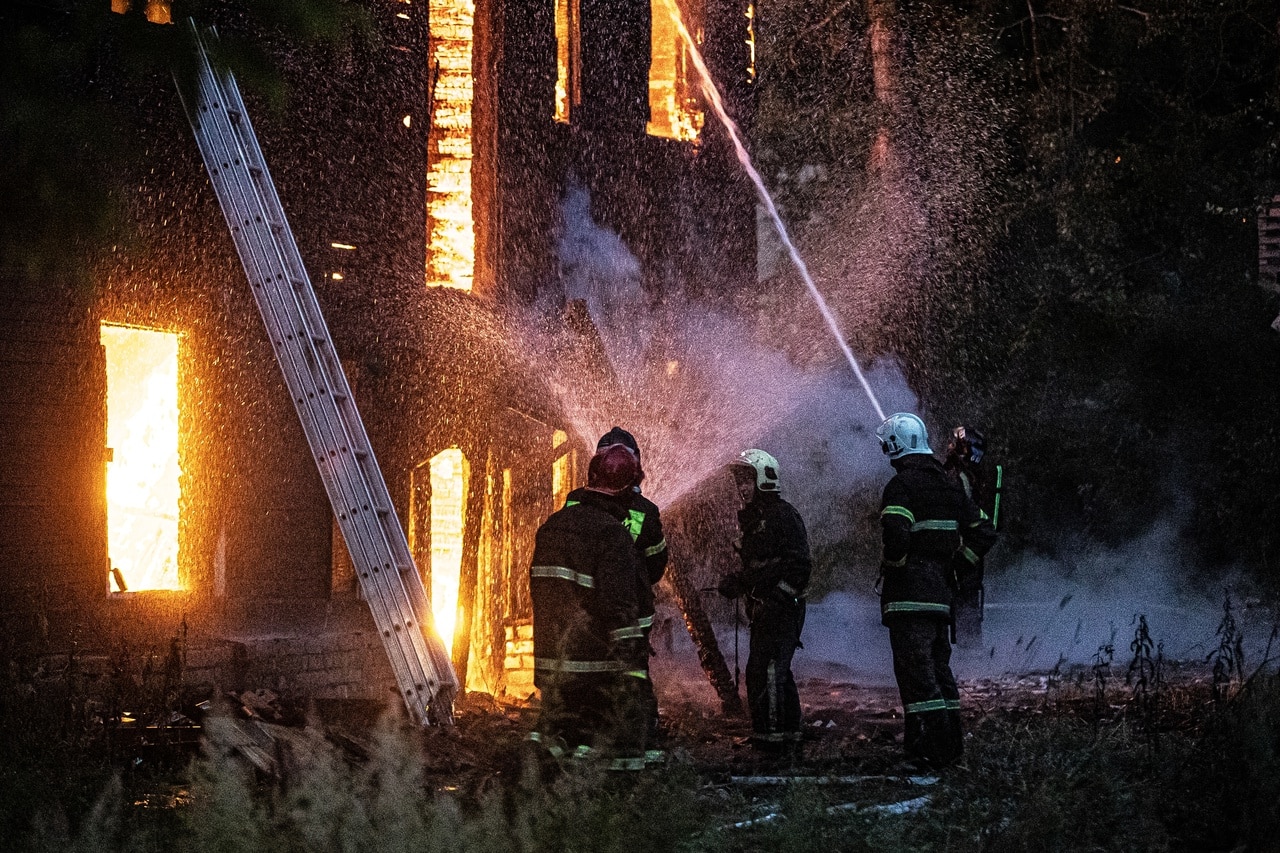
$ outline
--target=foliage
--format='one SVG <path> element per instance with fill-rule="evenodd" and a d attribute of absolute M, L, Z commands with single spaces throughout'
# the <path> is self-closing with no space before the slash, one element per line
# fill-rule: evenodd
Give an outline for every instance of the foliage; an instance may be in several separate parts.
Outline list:
<path fill-rule="evenodd" d="M 532 762 L 513 776 L 499 775 L 469 793 L 448 789 L 432 776 L 419 735 L 388 718 L 374 731 L 368 757 L 352 764 L 334 749 L 295 750 L 284 779 L 262 781 L 235 755 L 226 718 L 210 718 L 205 753 L 184 777 L 191 793 L 171 809 L 144 809 L 121 776 L 100 775 L 92 797 L 78 803 L 55 794 L 38 806 L 31 826 L 7 835 L 14 849 L 123 851 L 409 851 L 413 850 L 614 851 L 842 850 L 1063 851 L 1264 848 L 1280 822 L 1280 678 L 1261 674 L 1228 703 L 1206 703 L 1196 725 L 1167 732 L 1155 749 L 1139 726 L 1117 719 L 1098 724 L 1072 717 L 999 711 L 976 724 L 961 765 L 928 790 L 843 792 L 828 786 L 792 786 L 770 802 L 750 799 L 681 763 L 641 774 L 611 774 L 597 767 L 572 763 L 547 776 Z M 863 807 L 917 796 L 928 794 L 928 807 L 898 816 Z M 728 828 L 747 819 L 751 826 Z"/>
<path fill-rule="evenodd" d="M 847 212 L 866 202 L 865 168 L 879 122 L 867 35 L 869 15 L 890 13 L 908 46 L 895 57 L 917 111 L 914 156 L 931 228 L 949 235 L 941 244 L 917 243 L 919 293 L 907 281 L 848 291 L 844 314 L 881 317 L 881 329 L 850 333 L 865 356 L 887 347 L 903 359 L 928 411 L 944 424 L 978 422 L 987 433 L 990 452 L 1006 465 L 1006 545 L 1053 551 L 1067 530 L 1082 530 L 1111 545 L 1130 538 L 1169 511 L 1177 512 L 1189 539 L 1208 558 L 1267 568 L 1280 544 L 1280 527 L 1256 521 L 1280 516 L 1280 492 L 1270 486 L 1280 474 L 1280 346 L 1269 328 L 1278 301 L 1257 285 L 1255 242 L 1257 203 L 1280 190 L 1280 41 L 1274 5 L 1260 0 L 1152 0 L 1128 5 L 1087 0 L 981 0 L 960 4 L 913 0 L 861 2 L 774 0 L 760 12 L 771 33 L 760 42 L 760 110 L 754 136 L 788 217 L 820 269 L 836 273 L 823 286 L 840 292 L 840 276 L 861 272 L 823 259 L 874 239 L 874 229 Z M 905 303 L 906 311 L 884 310 L 875 300 Z"/>

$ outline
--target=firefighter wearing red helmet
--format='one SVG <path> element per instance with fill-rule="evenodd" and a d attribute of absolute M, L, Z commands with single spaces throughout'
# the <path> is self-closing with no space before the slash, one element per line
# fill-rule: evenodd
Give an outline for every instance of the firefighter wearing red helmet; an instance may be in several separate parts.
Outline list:
<path fill-rule="evenodd" d="M 645 475 L 641 464 L 635 481 L 628 490 L 619 495 L 619 500 L 626 505 L 627 513 L 623 525 L 632 539 L 640 570 L 637 576 L 638 623 L 645 640 L 639 645 L 636 669 L 645 671 L 646 677 L 638 682 L 639 694 L 646 713 L 647 727 L 647 742 L 655 748 L 660 737 L 658 705 L 649 673 L 650 646 L 648 640 L 655 618 L 655 602 L 654 587 L 663 578 L 668 561 L 668 551 L 658 506 L 642 494 L 641 487 Z M 641 463 L 641 452 L 635 437 L 627 430 L 615 426 L 598 439 L 597 454 L 612 446 L 623 446 L 634 453 L 637 463 Z M 580 501 L 583 489 L 577 489 L 567 496 L 566 507 Z M 660 749 L 652 748 L 645 753 L 650 761 L 660 761 L 664 756 Z"/>
<path fill-rule="evenodd" d="M 623 524 L 628 512 L 628 494 L 641 471 L 635 454 L 623 446 L 611 446 L 595 454 L 589 465 L 587 488 L 578 491 L 578 500 L 552 514 L 537 531 L 530 576 L 534 621 L 535 684 L 541 692 L 541 711 L 530 740 L 543 744 L 554 757 L 601 757 L 611 769 L 630 770 L 643 769 L 645 722 L 637 684 L 648 675 L 636 666 L 643 635 L 637 621 L 639 611 L 636 579 L 640 571 L 632 540 Z"/>
<path fill-rule="evenodd" d="M 876 434 L 896 473 L 884 489 L 881 514 L 883 540 L 881 606 L 883 624 L 888 627 L 895 674 L 904 708 L 905 726 L 904 747 L 909 761 L 931 767 L 945 766 L 959 758 L 963 749 L 958 687 L 950 667 L 951 648 L 950 625 L 955 590 L 952 560 L 961 555 L 975 563 L 994 543 L 997 536 L 988 518 L 933 456 L 924 423 L 913 413 L 896 413 L 885 420 Z"/>
<path fill-rule="evenodd" d="M 798 749 L 801 738 L 801 708 L 791 664 L 800 642 L 805 616 L 805 592 L 813 568 L 805 525 L 797 510 L 780 496 L 778 460 L 761 449 L 748 449 L 730 465 L 743 505 L 737 516 L 742 540 L 738 548 L 743 570 L 725 576 L 718 590 L 729 599 L 745 595 L 750 631 L 746 679 L 747 695 L 753 731 L 752 745 L 765 753 Z"/>

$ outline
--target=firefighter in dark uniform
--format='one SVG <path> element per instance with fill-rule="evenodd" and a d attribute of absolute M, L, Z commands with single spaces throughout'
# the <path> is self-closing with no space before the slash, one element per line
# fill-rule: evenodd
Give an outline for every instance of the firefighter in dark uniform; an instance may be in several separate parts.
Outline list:
<path fill-rule="evenodd" d="M 730 466 L 744 504 L 737 517 L 742 538 L 738 549 L 743 569 L 725 576 L 718 590 L 729 599 L 745 595 L 750 631 L 746 686 L 753 732 L 752 745 L 766 753 L 798 749 L 801 736 L 801 708 L 791 665 L 795 652 L 800 646 L 805 613 L 805 592 L 813 568 L 804 521 L 794 507 L 780 496 L 777 459 L 762 450 L 748 449 Z"/>
<path fill-rule="evenodd" d="M 619 495 L 619 501 L 625 505 L 627 512 L 621 522 L 632 539 L 640 570 L 637 576 L 638 623 L 642 629 L 644 641 L 637 646 L 639 658 L 633 663 L 648 674 L 651 651 L 648 639 L 652 629 L 655 613 L 654 586 L 662 580 L 668 561 L 668 551 L 658 507 L 641 493 L 641 486 L 644 476 L 638 444 L 630 432 L 616 426 L 599 438 L 597 453 L 618 445 L 629 449 L 636 457 L 638 474 L 636 481 L 629 490 Z M 637 682 L 641 701 L 645 708 L 647 720 L 647 742 L 655 748 L 660 736 L 658 707 L 651 679 L 647 677 Z M 576 489 L 567 496 L 566 507 L 582 500 L 584 489 Z M 646 754 L 651 761 L 663 758 L 661 750 L 652 748 Z"/>
<path fill-rule="evenodd" d="M 637 686 L 648 674 L 636 666 L 643 633 L 638 623 L 637 562 L 632 540 L 623 524 L 629 510 L 629 492 L 640 472 L 637 456 L 625 447 L 612 446 L 591 458 L 587 485 L 577 501 L 550 516 L 538 530 L 530 574 L 534 622 L 535 684 L 541 692 L 541 708 L 536 728 L 529 739 L 544 745 L 555 757 L 604 758 L 611 769 L 643 769 L 646 724 Z"/>
<path fill-rule="evenodd" d="M 997 535 L 985 513 L 971 500 L 931 453 L 924 424 L 915 414 L 899 413 L 887 418 L 876 433 L 896 472 L 884 489 L 881 513 L 883 540 L 881 610 L 883 623 L 889 630 L 895 674 L 905 713 L 904 746 L 908 760 L 923 766 L 942 767 L 960 758 L 963 748 L 958 689 L 951 668 L 950 619 L 955 587 L 953 560 L 958 556 L 974 565 L 994 543 Z"/>
<path fill-rule="evenodd" d="M 978 431 L 961 425 L 954 428 L 943 468 L 959 482 L 967 494 L 990 518 L 993 528 L 998 530 L 1003 479 L 1003 467 L 991 462 L 985 451 L 985 437 Z M 957 559 L 955 566 L 958 587 L 953 609 L 953 638 L 960 647 L 975 648 L 982 646 L 982 628 L 985 597 L 985 557 L 980 557 L 975 565 L 963 559 Z"/>

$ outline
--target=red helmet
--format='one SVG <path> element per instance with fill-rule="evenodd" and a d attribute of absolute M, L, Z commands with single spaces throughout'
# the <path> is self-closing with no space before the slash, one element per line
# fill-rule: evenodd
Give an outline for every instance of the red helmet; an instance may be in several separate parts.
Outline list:
<path fill-rule="evenodd" d="M 621 494 L 636 484 L 640 475 L 640 465 L 636 454 L 622 444 L 613 444 L 597 452 L 590 461 L 588 472 L 588 488 L 613 495 Z"/>

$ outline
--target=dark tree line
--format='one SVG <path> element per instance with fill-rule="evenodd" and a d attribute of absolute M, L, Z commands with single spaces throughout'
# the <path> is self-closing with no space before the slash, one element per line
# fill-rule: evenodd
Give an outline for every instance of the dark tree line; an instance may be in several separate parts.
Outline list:
<path fill-rule="evenodd" d="M 986 430 L 1008 470 L 1011 542 L 1052 551 L 1069 531 L 1116 544 L 1172 517 L 1197 555 L 1267 571 L 1280 569 L 1280 335 L 1269 329 L 1279 302 L 1257 279 L 1256 212 L 1280 187 L 1280 11 L 1266 0 L 979 0 L 947 3 L 924 0 L 777 0 L 763 5 L 757 151 L 830 292 L 861 303 L 842 305 L 854 340 L 868 356 L 896 355 L 940 427 L 964 421 Z M 867 219 L 892 224 L 905 199 L 925 220 L 886 276 L 882 259 L 853 266 L 828 259 L 857 252 L 858 238 L 875 233 Z M 890 206 L 873 200 L 866 175 L 883 153 L 886 132 L 905 170 Z M 850 283 L 856 276 L 885 276 L 874 289 Z M 886 60 L 880 30 L 893 40 Z"/>

